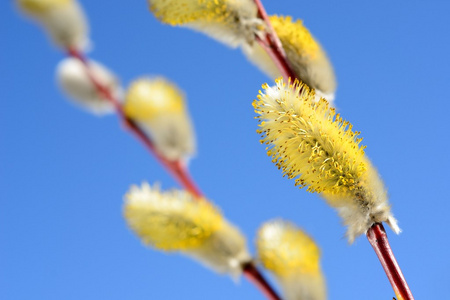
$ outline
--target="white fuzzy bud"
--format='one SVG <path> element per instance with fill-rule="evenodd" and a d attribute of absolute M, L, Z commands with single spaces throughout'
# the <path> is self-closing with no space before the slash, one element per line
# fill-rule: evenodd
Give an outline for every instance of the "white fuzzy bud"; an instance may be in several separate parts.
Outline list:
<path fill-rule="evenodd" d="M 85 67 L 78 59 L 72 58 L 66 58 L 59 63 L 57 67 L 57 80 L 64 93 L 76 104 L 95 114 L 100 115 L 111 113 L 114 111 L 114 106 L 99 93 L 89 77 Z M 115 75 L 105 67 L 97 62 L 93 61 L 89 61 L 88 65 L 93 75 L 97 81 L 106 87 L 111 91 L 113 96 L 117 99 L 121 99 L 123 92 L 119 82 Z"/>
<path fill-rule="evenodd" d="M 54 43 L 63 48 L 74 48 L 80 50 L 84 50 L 89 46 L 88 27 L 84 13 L 78 2 L 73 0 L 17 0 L 17 3 L 20 9 L 28 15 L 39 22 L 44 28 Z"/>

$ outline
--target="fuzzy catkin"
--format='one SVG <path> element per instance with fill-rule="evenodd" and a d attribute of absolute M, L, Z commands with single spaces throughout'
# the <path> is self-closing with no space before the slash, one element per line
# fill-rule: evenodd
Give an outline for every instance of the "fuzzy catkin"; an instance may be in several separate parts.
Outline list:
<path fill-rule="evenodd" d="M 195 135 L 190 117 L 185 104 L 185 98 L 183 93 L 177 86 L 166 79 L 161 77 L 155 78 L 142 78 L 133 82 L 128 89 L 124 105 L 124 111 L 126 115 L 137 123 L 141 129 L 147 133 L 154 144 L 157 151 L 166 158 L 173 161 L 178 160 L 186 160 L 194 155 L 196 147 L 196 142 Z"/>
<path fill-rule="evenodd" d="M 304 84 L 297 81 L 286 83 L 279 78 L 273 88 L 263 84 L 264 91 L 259 94 L 253 105 L 260 121 L 258 133 L 262 135 L 261 143 L 268 145 L 267 152 L 279 169 L 283 171 L 284 176 L 295 180 L 295 186 L 306 187 L 309 192 L 319 192 L 330 205 L 336 208 L 348 227 L 347 235 L 350 242 L 356 237 L 366 232 L 376 222 L 387 222 L 397 234 L 400 231 L 394 218 L 390 211 L 386 190 L 378 174 L 364 153 L 364 147 L 360 146 L 361 138 L 358 138 L 359 132 L 354 132 L 350 123 L 344 120 L 331 108 L 326 100 L 315 101 L 315 93 Z"/>
<path fill-rule="evenodd" d="M 106 115 L 115 111 L 114 105 L 106 99 L 98 91 L 96 87 L 92 82 L 88 75 L 85 65 L 77 59 L 73 58 L 64 58 L 58 65 L 56 69 L 56 75 L 59 85 L 64 93 L 71 99 L 73 103 L 96 115 Z M 122 101 L 123 90 L 117 76 L 107 68 L 101 64 L 93 60 L 89 60 L 87 66 L 97 81 L 110 90 L 113 97 L 119 101 Z"/>
<path fill-rule="evenodd" d="M 90 45 L 89 36 L 89 27 L 83 10 L 78 1 L 74 0 L 15 0 L 19 8 L 25 13 L 40 23 L 54 43 L 58 46 L 64 48 L 73 48 L 79 50 L 86 50 Z"/>
<path fill-rule="evenodd" d="M 285 300 L 326 300 L 326 289 L 325 280 L 320 267 L 320 250 L 313 239 L 292 223 L 280 219 L 269 221 L 262 225 L 257 234 L 256 244 L 258 259 L 266 269 L 272 272 L 281 286 Z"/>
<path fill-rule="evenodd" d="M 215 39 L 233 48 L 249 41 L 253 41 L 255 32 L 262 24 L 257 17 L 257 8 L 253 0 L 148 0 L 150 9 L 153 13 L 161 22 L 175 26 L 181 26 L 188 27 L 206 34 Z"/>
<path fill-rule="evenodd" d="M 124 215 L 130 228 L 138 235 L 145 244 L 162 251 L 179 252 L 195 259 L 204 265 L 219 273 L 226 273 L 234 277 L 242 274 L 242 266 L 252 260 L 247 248 L 246 239 L 238 229 L 224 218 L 218 209 L 205 199 L 197 199 L 188 192 L 179 190 L 161 191 L 158 185 L 152 186 L 145 183 L 141 187 L 133 186 L 125 196 Z"/>
<path fill-rule="evenodd" d="M 301 80 L 310 87 L 316 89 L 316 95 L 323 97 L 330 101 L 334 100 L 334 94 L 336 90 L 336 80 L 334 71 L 331 63 L 322 47 L 300 20 L 293 21 L 291 17 L 274 15 L 270 17 L 270 21 L 276 34 L 277 34 L 284 49 L 288 60 L 294 71 Z M 262 47 L 256 43 L 249 45 L 244 45 L 243 51 L 247 58 L 273 79 L 277 78 L 282 75 L 276 65 Z"/>
<path fill-rule="evenodd" d="M 174 190 L 166 192 L 162 192 L 158 186 L 151 187 L 149 184 L 143 184 L 140 188 L 136 186 L 132 187 L 125 197 L 126 202 L 124 214 L 129 225 L 145 243 L 159 249 L 167 251 L 176 251 L 194 248 L 202 244 L 216 231 L 222 228 L 224 221 L 219 211 L 213 206 L 205 201 L 196 201 L 189 193 L 181 191 Z"/>

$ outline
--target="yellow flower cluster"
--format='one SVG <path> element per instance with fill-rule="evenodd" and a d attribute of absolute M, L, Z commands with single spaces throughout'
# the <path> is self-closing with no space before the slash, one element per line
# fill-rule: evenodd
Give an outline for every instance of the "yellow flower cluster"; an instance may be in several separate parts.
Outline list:
<path fill-rule="evenodd" d="M 163 78 L 145 78 L 136 81 L 131 84 L 126 95 L 124 106 L 124 110 L 126 115 L 137 123 L 151 138 L 158 152 L 169 160 L 183 160 L 193 155 L 196 147 L 195 137 L 189 115 L 185 105 L 184 95 L 174 84 Z"/>
<path fill-rule="evenodd" d="M 191 249 L 197 247 L 205 242 L 213 233 L 223 227 L 224 221 L 220 212 L 214 207 L 206 201 L 197 201 L 189 193 L 175 190 L 162 193 L 158 186 L 152 187 L 147 184 L 143 184 L 141 188 L 134 185 L 125 197 L 126 201 L 124 213 L 126 219 L 129 225 L 145 243 L 161 250 L 171 251 Z"/>
<path fill-rule="evenodd" d="M 288 300 L 301 299 L 322 300 L 326 299 L 326 293 L 325 282 L 321 270 L 319 261 L 320 257 L 320 252 L 319 248 L 311 238 L 300 229 L 291 223 L 281 220 L 274 220 L 266 223 L 259 229 L 257 239 L 257 249 L 258 257 L 265 268 L 274 273 L 281 285 L 286 299 Z"/>
<path fill-rule="evenodd" d="M 297 20 L 294 22 L 290 16 L 280 16 L 274 15 L 269 17 L 270 22 L 281 41 L 285 50 L 289 50 L 295 52 L 296 56 L 303 57 L 307 57 L 312 60 L 318 59 L 320 54 L 321 48 L 317 42 L 306 27 L 304 27 L 302 20 Z"/>
<path fill-rule="evenodd" d="M 364 147 L 360 146 L 361 138 L 357 138 L 359 133 L 352 131 L 352 125 L 336 114 L 334 108 L 330 108 L 327 101 L 323 99 L 316 103 L 314 91 L 309 89 L 306 85 L 297 81 L 286 84 L 279 78 L 273 88 L 263 84 L 264 92 L 260 92 L 253 105 L 260 121 L 258 133 L 263 134 L 261 142 L 269 145 L 267 153 L 288 178 L 295 179 L 296 186 L 307 187 L 308 191 L 321 193 L 333 207 L 337 208 L 345 223 L 349 228 L 348 232 L 349 240 L 353 241 L 354 237 L 364 233 L 375 222 L 387 222 L 398 232 L 396 221 L 391 214 L 385 189 L 376 171 L 364 154 Z"/>
<path fill-rule="evenodd" d="M 216 271 L 220 273 L 227 273 L 233 276 L 239 275 L 242 271 L 242 266 L 252 260 L 247 249 L 245 238 L 238 229 L 227 221 L 216 208 L 205 199 L 196 199 L 188 192 L 174 190 L 162 193 L 157 185 L 153 187 L 144 183 L 141 188 L 133 186 L 125 197 L 124 215 L 129 225 L 136 234 L 141 238 L 143 242 L 157 249 L 167 251 L 179 251 L 197 260 Z"/>
<path fill-rule="evenodd" d="M 149 79 L 142 79 L 134 81 L 130 87 L 126 97 L 126 101 L 124 108 L 126 115 L 136 120 L 145 120 L 152 119 L 160 115 L 174 113 L 180 113 L 185 109 L 184 102 L 184 95 L 175 85 L 160 76 L 159 78 Z"/>
<path fill-rule="evenodd" d="M 55 8 L 55 7 L 67 5 L 73 2 L 73 0 L 18 0 L 19 5 L 23 8 L 22 9 L 30 13 L 31 14 L 36 14 L 43 13 L 50 10 Z"/>
<path fill-rule="evenodd" d="M 276 80 L 277 86 L 272 88 L 266 84 L 262 86 L 267 93 L 261 93 L 253 104 L 262 121 L 258 133 L 264 134 L 261 142 L 272 145 L 268 153 L 279 168 L 291 179 L 296 178 L 296 185 L 307 187 L 309 192 L 326 192 L 332 194 L 346 194 L 355 189 L 358 183 L 355 179 L 361 178 L 368 167 L 364 157 L 364 147 L 359 146 L 361 139 L 357 138 L 358 133 L 352 132 L 352 125 L 336 116 L 334 108 L 330 108 L 325 100 L 314 102 L 314 95 L 307 86 L 296 81 L 287 85 L 281 80 Z"/>
<path fill-rule="evenodd" d="M 310 237 L 292 224 L 278 220 L 266 223 L 259 229 L 257 240 L 257 246 L 258 256 L 265 268 L 271 271 L 278 276 L 283 277 L 292 275 L 294 273 L 316 273 L 320 271 L 319 261 L 320 255 L 320 251 L 318 247 Z"/>
<path fill-rule="evenodd" d="M 286 17 L 274 15 L 270 17 L 270 21 L 282 44 L 288 59 L 294 71 L 305 84 L 314 89 L 329 101 L 333 101 L 336 88 L 336 80 L 333 68 L 325 52 L 308 30 L 303 24 L 301 20 L 293 21 L 291 17 Z M 254 44 L 243 48 L 244 53 L 250 61 L 251 61 L 265 72 L 272 78 L 276 78 L 280 76 L 280 72 L 272 60 L 258 44 Z"/>
<path fill-rule="evenodd" d="M 236 47 L 248 39 L 253 39 L 254 34 L 254 30 L 260 22 L 257 22 L 257 10 L 256 6 L 252 0 L 149 0 L 150 9 L 159 20 L 163 22 L 174 26 L 176 25 L 189 27 L 209 35 L 214 38 L 232 47 Z"/>

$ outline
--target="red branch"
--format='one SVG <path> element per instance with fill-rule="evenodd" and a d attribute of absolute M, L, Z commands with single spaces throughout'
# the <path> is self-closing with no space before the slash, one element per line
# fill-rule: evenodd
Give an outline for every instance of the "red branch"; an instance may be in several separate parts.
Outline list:
<path fill-rule="evenodd" d="M 384 229 L 382 224 L 376 223 L 367 231 L 367 236 L 379 259 L 399 300 L 410 300 L 414 299 L 391 249 Z M 258 16 L 265 22 L 267 29 L 265 35 L 262 37 L 256 35 L 256 40 L 272 59 L 277 66 L 283 76 L 283 77 L 301 80 L 292 68 L 286 56 L 285 52 L 279 39 L 271 24 L 266 12 L 260 0 L 254 0 L 255 3 L 258 9 Z"/>
<path fill-rule="evenodd" d="M 261 19 L 265 22 L 267 29 L 265 33 L 263 38 L 257 35 L 256 36 L 256 40 L 263 48 L 271 58 L 277 66 L 285 80 L 287 81 L 290 77 L 292 81 L 296 78 L 300 80 L 298 76 L 294 71 L 291 66 L 286 56 L 285 52 L 279 39 L 271 24 L 268 16 L 260 0 L 254 0 L 255 3 L 258 9 L 258 14 Z"/>
<path fill-rule="evenodd" d="M 198 198 L 201 198 L 203 195 L 192 179 L 188 171 L 181 161 L 171 161 L 167 159 L 159 153 L 156 150 L 153 143 L 150 139 L 140 128 L 136 123 L 125 115 L 122 105 L 114 96 L 109 88 L 102 83 L 98 79 L 92 71 L 85 56 L 77 50 L 73 48 L 69 48 L 68 51 L 69 55 L 81 61 L 85 67 L 87 75 L 101 96 L 102 96 L 114 106 L 117 114 L 125 126 L 137 139 L 141 141 L 148 150 L 184 188 Z"/>
<path fill-rule="evenodd" d="M 375 223 L 368 231 L 366 235 L 369 241 L 377 255 L 390 282 L 394 290 L 398 300 L 414 300 L 414 298 L 405 279 L 399 266 L 392 251 L 384 228 L 381 223 Z"/>
<path fill-rule="evenodd" d="M 248 263 L 243 266 L 243 273 L 246 278 L 250 281 L 254 283 L 268 299 L 273 300 L 281 300 L 281 299 L 259 271 L 252 262 Z"/>
<path fill-rule="evenodd" d="M 157 152 L 152 141 L 150 139 L 139 127 L 136 123 L 125 115 L 122 105 L 114 96 L 110 90 L 104 84 L 99 81 L 93 73 L 85 56 L 75 49 L 71 48 L 68 51 L 69 55 L 81 61 L 85 67 L 86 72 L 89 78 L 101 96 L 114 105 L 117 114 L 125 126 L 137 139 L 141 141 L 148 150 L 184 188 L 198 199 L 202 198 L 203 194 L 191 177 L 186 167 L 182 161 L 170 161 Z M 280 300 L 280 299 L 259 271 L 252 263 L 243 266 L 243 273 L 250 281 L 256 285 L 269 300 Z"/>

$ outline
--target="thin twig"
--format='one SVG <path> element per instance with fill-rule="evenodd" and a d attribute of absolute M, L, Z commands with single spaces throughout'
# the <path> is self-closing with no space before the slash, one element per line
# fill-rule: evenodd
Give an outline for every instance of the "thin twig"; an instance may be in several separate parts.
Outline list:
<path fill-rule="evenodd" d="M 142 131 L 136 123 L 125 115 L 122 105 L 113 95 L 109 88 L 100 82 L 95 76 L 89 66 L 88 61 L 84 55 L 75 49 L 68 49 L 69 55 L 81 61 L 85 67 L 86 73 L 100 95 L 113 104 L 118 115 L 127 129 L 134 134 L 136 138 L 140 140 L 149 151 L 184 188 L 198 199 L 202 198 L 203 194 L 191 177 L 185 165 L 180 161 L 170 161 L 158 153 L 149 137 Z M 243 272 L 247 279 L 257 286 L 266 297 L 270 300 L 280 300 L 280 299 L 269 284 L 265 279 L 260 272 L 252 263 L 243 266 Z"/>
<path fill-rule="evenodd" d="M 139 140 L 141 141 L 148 150 L 173 177 L 188 191 L 198 198 L 202 198 L 203 194 L 193 181 L 188 171 L 182 163 L 181 161 L 170 161 L 156 151 L 153 143 L 150 139 L 140 128 L 135 122 L 126 116 L 121 103 L 114 96 L 109 88 L 96 78 L 95 74 L 93 73 L 85 56 L 77 50 L 73 48 L 69 48 L 68 51 L 69 55 L 77 59 L 83 63 L 87 75 L 97 90 L 99 94 L 113 105 L 117 114 L 126 128 Z"/>
<path fill-rule="evenodd" d="M 301 80 L 292 68 L 287 57 L 280 40 L 279 39 L 271 24 L 268 16 L 260 0 L 254 0 L 255 3 L 258 9 L 258 14 L 261 19 L 265 22 L 266 26 L 266 31 L 263 38 L 257 35 L 255 35 L 256 40 L 263 48 L 271 58 L 276 65 L 280 71 L 282 75 L 288 81 L 290 77 L 292 81 L 296 79 Z"/>
<path fill-rule="evenodd" d="M 369 241 L 377 255 L 390 282 L 398 299 L 399 300 L 414 300 L 414 298 L 405 279 L 399 266 L 392 251 L 384 228 L 381 223 L 375 223 L 368 231 L 366 235 Z"/>
<path fill-rule="evenodd" d="M 391 249 L 384 229 L 382 224 L 376 223 L 367 231 L 367 236 L 379 259 L 398 298 L 398 300 L 413 300 L 414 298 L 411 292 Z M 271 58 L 278 68 L 283 76 L 283 77 L 301 80 L 292 68 L 287 57 L 280 41 L 270 22 L 269 18 L 260 0 L 254 0 L 258 10 L 259 17 L 265 22 L 267 30 L 262 39 L 259 35 L 255 35 L 256 40 Z"/>
<path fill-rule="evenodd" d="M 246 278 L 250 281 L 254 283 L 268 299 L 273 300 L 281 300 L 281 299 L 275 291 L 259 271 L 252 262 L 248 263 L 243 266 L 243 273 Z"/>

